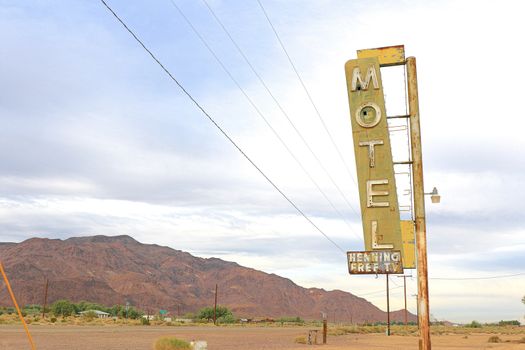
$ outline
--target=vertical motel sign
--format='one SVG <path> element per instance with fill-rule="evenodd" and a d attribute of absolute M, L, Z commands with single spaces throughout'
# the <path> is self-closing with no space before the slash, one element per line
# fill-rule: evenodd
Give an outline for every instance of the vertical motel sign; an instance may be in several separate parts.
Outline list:
<path fill-rule="evenodd" d="M 350 274 L 376 274 L 403 273 L 402 255 L 403 245 L 391 147 L 387 121 L 380 69 L 380 64 L 385 65 L 385 61 L 395 61 L 399 54 L 404 62 L 404 51 L 402 47 L 393 47 L 388 49 L 378 50 L 364 50 L 358 52 L 358 59 L 349 60 L 345 65 L 355 157 L 356 162 L 365 247 L 365 251 L 357 252 L 348 252 L 348 265 Z"/>

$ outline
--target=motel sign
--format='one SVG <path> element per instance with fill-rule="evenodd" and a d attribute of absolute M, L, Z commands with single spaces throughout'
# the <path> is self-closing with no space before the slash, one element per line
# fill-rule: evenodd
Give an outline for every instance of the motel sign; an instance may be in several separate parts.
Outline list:
<path fill-rule="evenodd" d="M 348 61 L 345 66 L 352 128 L 356 163 L 365 246 L 365 251 L 403 251 L 403 242 L 401 232 L 400 218 L 390 140 L 387 123 L 385 105 L 380 72 L 380 63 L 378 57 L 368 57 Z M 384 269 L 380 269 L 379 264 L 375 270 L 368 273 L 393 273 Z M 367 273 L 362 271 L 350 269 L 350 273 Z M 401 270 L 396 270 L 396 273 L 403 273 L 401 264 Z"/>
<path fill-rule="evenodd" d="M 413 268 L 417 266 L 419 345 L 419 350 L 431 350 L 427 258 L 426 219 L 424 197 L 424 190 L 418 91 L 416 61 L 415 57 L 405 58 L 404 47 L 401 45 L 358 51 L 358 59 L 348 61 L 345 66 L 358 181 L 366 252 L 348 252 L 348 266 L 351 274 L 402 273 L 404 268 Z M 408 105 L 408 115 L 396 117 L 407 118 L 410 124 L 410 159 L 407 163 L 411 165 L 413 210 L 413 221 L 400 221 L 392 158 L 380 71 L 380 66 L 404 65 L 406 70 L 406 82 Z M 387 311 L 388 307 L 388 274 L 387 276 Z M 417 254 L 413 255 L 414 242 Z M 400 269 L 392 272 L 393 267 Z"/>

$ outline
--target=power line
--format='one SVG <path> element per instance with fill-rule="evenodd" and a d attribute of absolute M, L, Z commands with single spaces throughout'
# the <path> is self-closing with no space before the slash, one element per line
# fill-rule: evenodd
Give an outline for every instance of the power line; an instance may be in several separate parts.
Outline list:
<path fill-rule="evenodd" d="M 482 277 L 472 277 L 450 278 L 444 278 L 438 277 L 430 278 L 428 279 L 435 280 L 451 280 L 455 281 L 460 280 L 484 280 L 495 279 L 508 278 L 520 276 L 525 275 L 525 272 L 521 273 L 501 275 L 498 275 Z M 383 290 L 377 290 L 372 292 L 368 292 L 363 294 L 355 295 L 358 296 L 364 296 L 376 294 L 383 293 L 385 292 L 384 288 Z M 398 289 L 399 288 L 403 288 L 403 286 L 399 285 L 398 285 L 392 280 L 390 281 L 395 283 L 397 287 L 390 288 L 390 290 Z"/>
<path fill-rule="evenodd" d="M 360 216 L 351 204 L 333 178 L 327 170 L 320 159 L 308 143 L 304 137 L 295 125 L 283 107 L 269 88 L 263 79 L 254 67 L 243 51 L 234 39 L 225 26 L 215 13 L 206 0 L 203 0 L 204 3 L 238 51 L 270 96 L 304 144 L 322 169 L 343 198 L 346 203 L 359 218 Z M 173 0 L 169 0 L 171 1 L 173 4 Z M 352 180 L 355 182 L 352 176 Z"/>
<path fill-rule="evenodd" d="M 432 280 L 451 281 L 457 281 L 480 280 L 486 280 L 502 278 L 507 278 L 521 276 L 525 275 L 525 272 L 520 272 L 522 273 L 518 273 L 507 275 L 500 275 L 481 277 L 468 277 L 448 278 L 444 278 L 440 277 L 428 278 Z M 377 290 L 372 292 L 356 295 L 357 296 L 361 297 L 363 296 L 383 293 L 386 291 L 383 289 L 381 290 Z M 399 288 L 403 288 L 403 286 L 401 286 L 395 283 L 394 280 L 389 280 L 392 282 L 397 286 L 393 288 L 390 288 L 390 290 L 398 289 Z"/>
<path fill-rule="evenodd" d="M 338 249 L 343 253 L 347 253 L 334 241 L 315 224 L 273 181 L 272 181 L 236 143 L 219 125 L 203 107 L 198 102 L 159 60 L 113 10 L 104 0 L 100 0 L 102 3 L 130 34 L 161 68 L 169 77 L 182 91 L 218 130 L 242 155 L 265 179 L 273 188 L 281 194 L 284 199 L 320 233 Z"/>
<path fill-rule="evenodd" d="M 331 133 L 328 128 L 324 120 L 309 91 L 299 73 L 289 54 L 284 45 L 284 44 L 279 35 L 260 0 L 257 1 L 260 7 L 263 12 L 265 17 L 276 37 L 291 66 L 297 77 L 318 117 L 321 123 L 337 153 L 350 177 L 357 187 L 357 183 L 350 170 L 348 165 L 345 160 Z"/>
<path fill-rule="evenodd" d="M 386 293 L 384 288 L 383 290 L 379 290 L 362 294 L 356 295 L 357 296 L 362 297 L 360 296 L 374 295 L 372 294 Z M 389 291 L 394 290 L 399 288 L 403 288 L 403 286 L 397 286 L 389 289 L 391 290 Z"/>
<path fill-rule="evenodd" d="M 508 278 L 520 276 L 525 275 L 525 272 L 521 273 L 511 274 L 502 275 L 498 275 L 482 277 L 472 277 L 450 278 L 444 278 L 438 277 L 430 278 L 428 279 L 435 280 L 484 280 L 495 279 Z M 370 292 L 358 295 L 360 296 L 373 295 L 373 294 L 384 293 L 384 290 L 379 290 L 371 292 Z M 396 287 L 389 289 L 392 290 L 404 287 L 400 285 L 398 285 L 392 280 L 390 280 L 396 284 Z"/>
<path fill-rule="evenodd" d="M 391 282 L 397 287 L 403 287 L 397 283 L 396 283 L 394 279 L 390 279 L 390 275 L 387 275 L 387 279 L 388 277 L 390 281 Z"/>
<path fill-rule="evenodd" d="M 485 280 L 496 279 L 507 278 L 525 275 L 525 272 L 521 273 L 503 275 L 498 275 L 482 277 L 466 277 L 450 278 L 446 278 L 438 277 L 430 278 L 428 279 L 435 280 Z"/>
<path fill-rule="evenodd" d="M 269 121 L 255 103 L 249 96 L 215 52 L 208 43 L 201 33 L 196 28 L 188 17 L 184 13 L 180 7 L 172 0 L 169 1 L 190 27 L 194 33 L 212 55 L 221 67 L 238 88 L 249 103 L 254 109 L 259 117 L 263 119 L 263 120 L 290 155 L 296 162 L 326 200 L 334 210 L 342 219 L 349 228 L 352 233 L 359 239 L 361 238 L 352 228 L 343 215 L 336 207 L 305 167 L 292 151 L 275 129 L 274 129 Z M 264 83 L 263 81 L 262 83 L 273 98 L 273 96 Z M 254 70 L 249 61 L 247 61 L 250 66 Z M 253 72 L 258 76 L 257 72 Z M 234 44 L 236 43 L 231 39 Z"/>

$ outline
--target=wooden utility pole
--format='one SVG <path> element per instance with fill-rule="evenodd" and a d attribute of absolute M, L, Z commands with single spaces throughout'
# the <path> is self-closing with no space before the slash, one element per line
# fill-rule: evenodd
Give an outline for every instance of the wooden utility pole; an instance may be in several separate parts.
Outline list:
<path fill-rule="evenodd" d="M 418 319 L 420 335 L 419 344 L 420 350 L 431 350 L 429 308 L 427 257 L 426 224 L 425 214 L 424 191 L 421 139 L 419 108 L 416 61 L 415 57 L 409 57 L 406 61 L 407 71 L 409 110 L 410 118 L 412 162 L 414 209 L 416 236 L 417 266 L 418 282 Z"/>
<path fill-rule="evenodd" d="M 326 344 L 327 342 L 327 318 L 325 313 L 323 311 L 323 344 Z"/>
<path fill-rule="evenodd" d="M 44 290 L 44 299 L 42 311 L 42 317 L 44 320 L 45 316 L 46 308 L 47 304 L 48 288 L 48 279 L 46 278 Z"/>
<path fill-rule="evenodd" d="M 218 284 L 216 284 L 215 291 L 215 295 L 214 312 L 214 324 L 217 325 L 216 319 L 217 305 L 217 298 L 218 288 Z"/>
<path fill-rule="evenodd" d="M 389 295 L 389 275 L 387 272 L 386 277 L 386 287 L 387 305 L 387 336 L 390 336 L 390 314 Z"/>

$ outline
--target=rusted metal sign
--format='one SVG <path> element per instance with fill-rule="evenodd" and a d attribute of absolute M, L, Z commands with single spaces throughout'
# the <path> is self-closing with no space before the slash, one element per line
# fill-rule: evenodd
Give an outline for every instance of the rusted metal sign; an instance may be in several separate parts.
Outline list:
<path fill-rule="evenodd" d="M 403 265 L 404 269 L 415 269 L 416 267 L 415 242 L 414 221 L 410 220 L 401 220 L 401 229 L 403 244 L 403 249 L 402 253 L 403 259 Z"/>
<path fill-rule="evenodd" d="M 379 61 L 380 66 L 383 67 L 399 65 L 405 64 L 405 56 L 404 45 L 397 45 L 395 46 L 383 47 L 371 49 L 359 50 L 357 51 L 357 55 L 358 59 L 368 58 L 373 57 L 377 57 Z"/>
<path fill-rule="evenodd" d="M 349 273 L 352 274 L 403 274 L 403 268 L 401 252 L 396 250 L 385 250 L 383 251 L 353 251 L 347 252 Z"/>
<path fill-rule="evenodd" d="M 403 250 L 398 203 L 392 156 L 380 70 L 380 58 L 376 56 L 351 60 L 346 63 L 345 68 L 348 87 L 348 94 L 358 180 L 365 246 L 365 250 Z"/>

